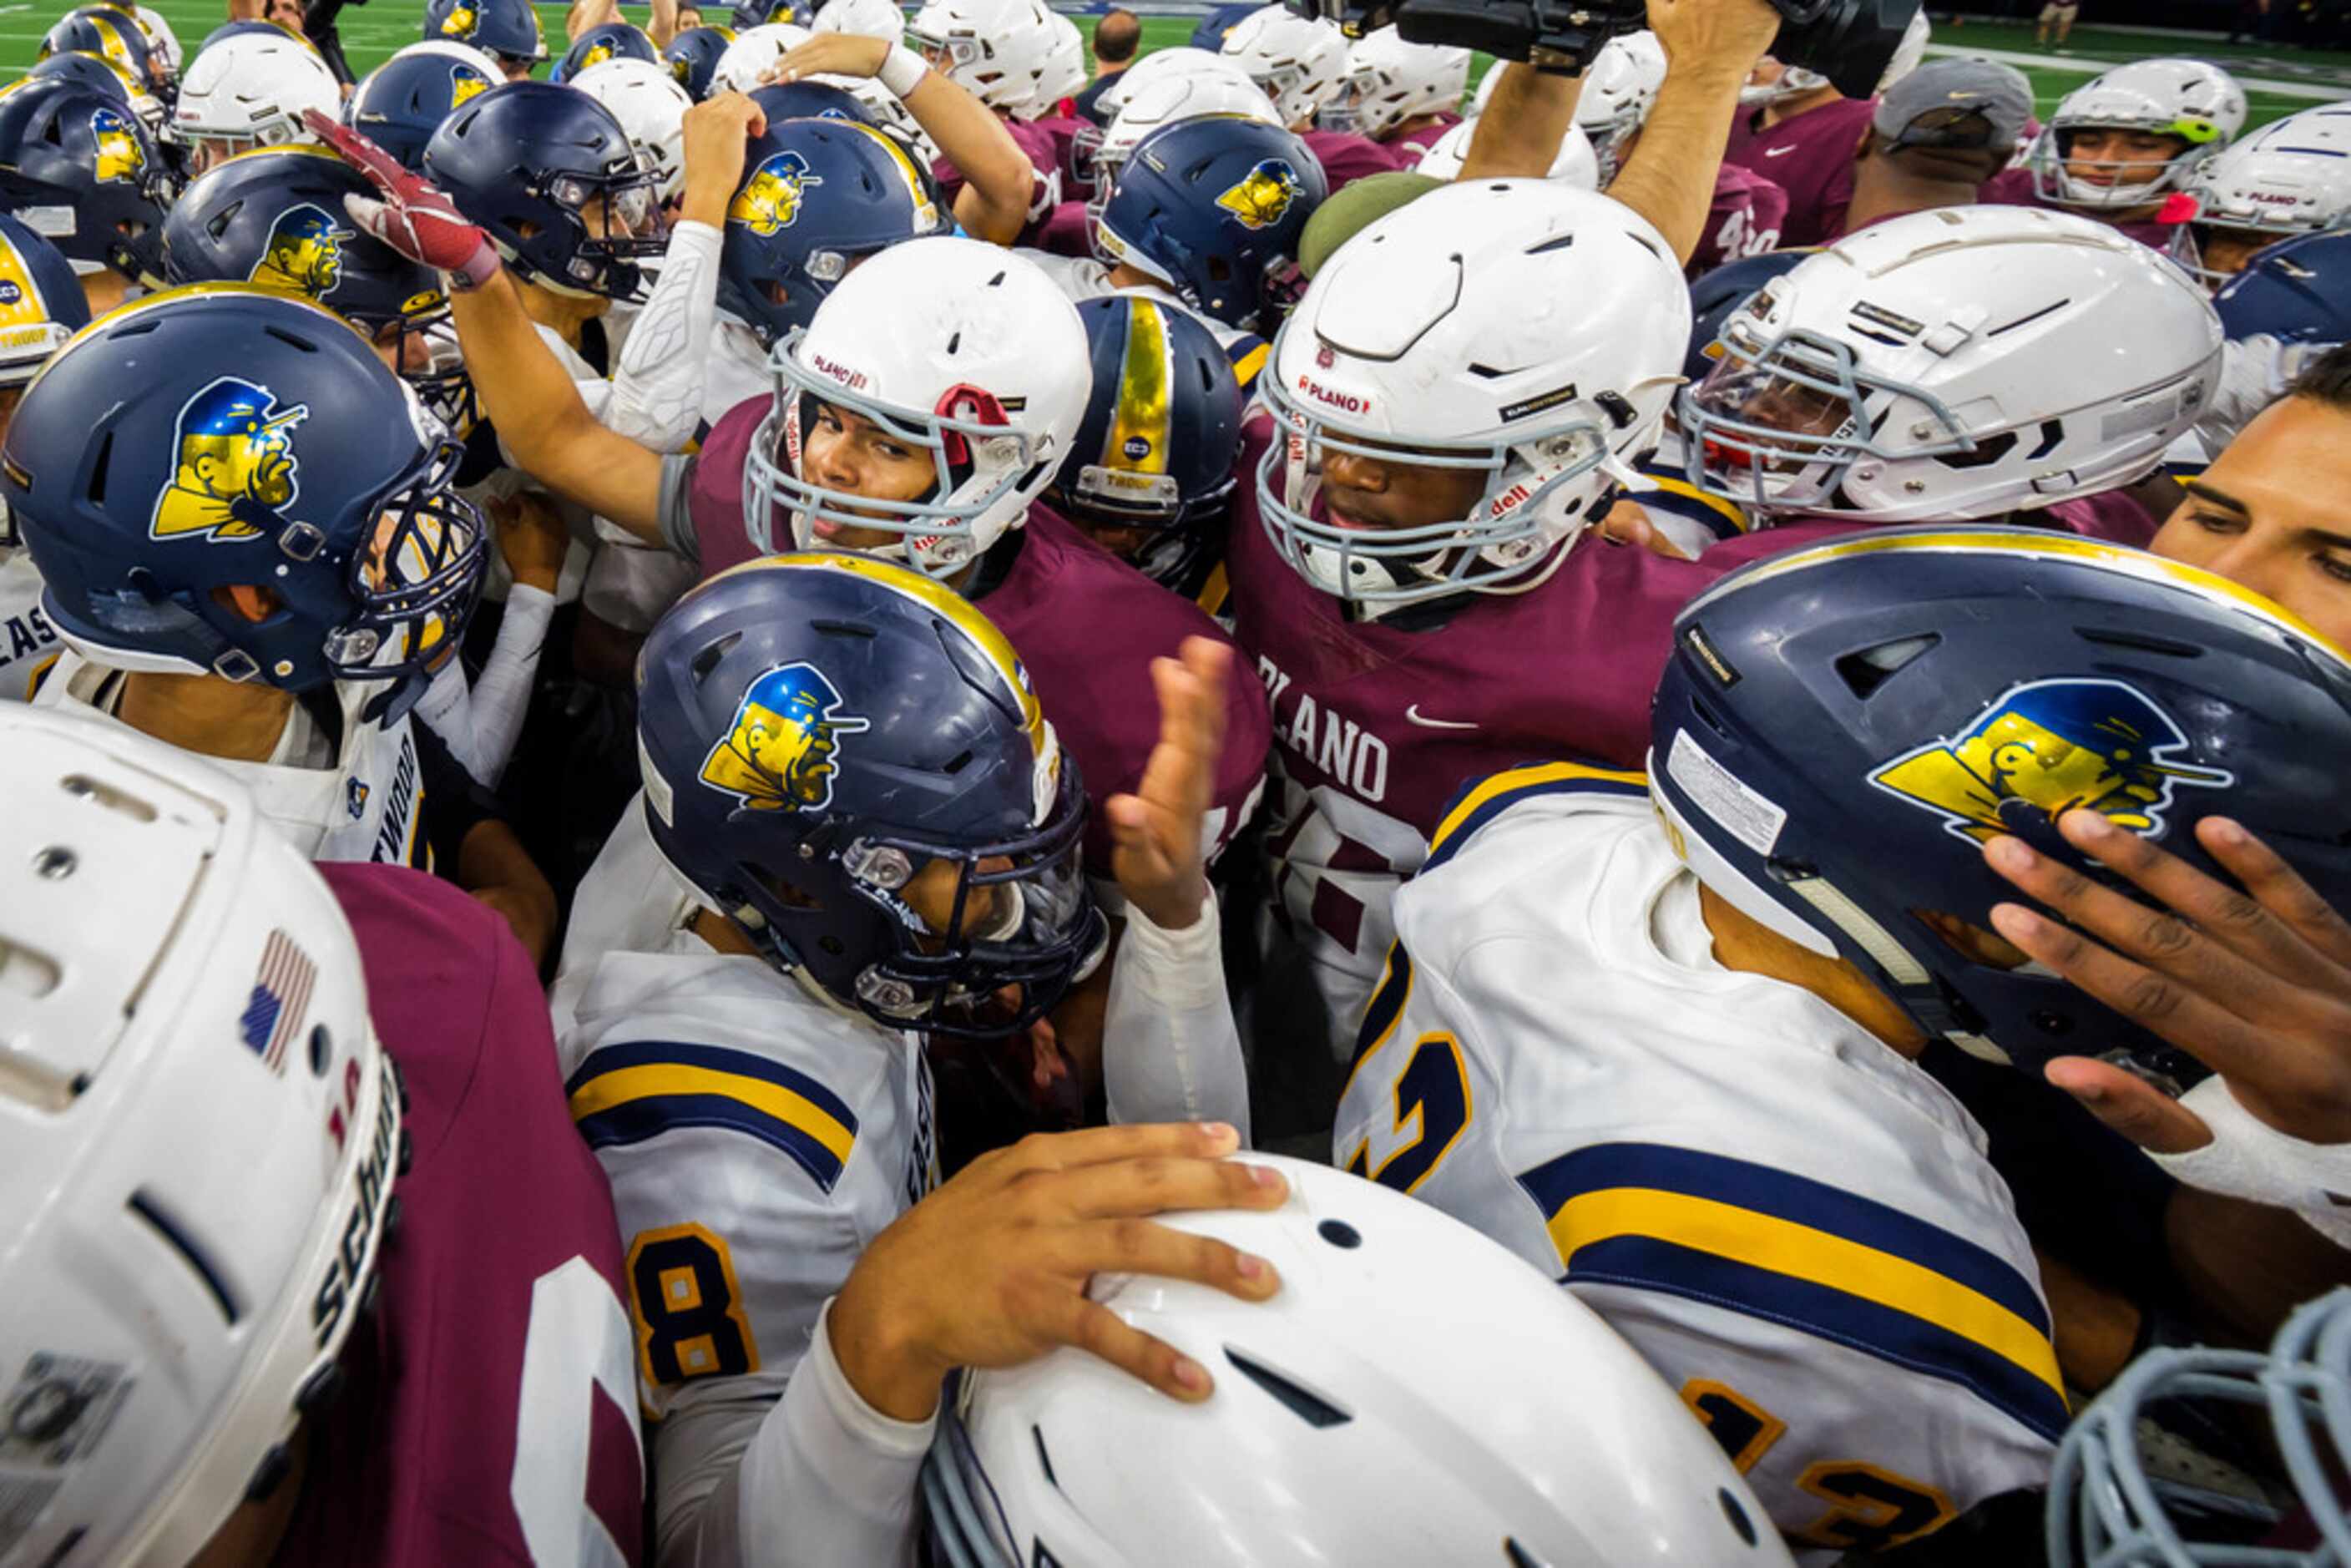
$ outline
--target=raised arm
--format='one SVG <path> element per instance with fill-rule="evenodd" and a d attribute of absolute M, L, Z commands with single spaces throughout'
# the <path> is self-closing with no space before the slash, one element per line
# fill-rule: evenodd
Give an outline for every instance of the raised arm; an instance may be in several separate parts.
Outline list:
<path fill-rule="evenodd" d="M 1755 61 L 1769 48 L 1777 33 L 1781 16 L 1765 0 L 1649 0 L 1649 20 L 1668 58 L 1668 73 L 1639 140 L 1607 193 L 1640 214 L 1659 230 L 1686 267 L 1702 240 L 1741 89 Z"/>
<path fill-rule="evenodd" d="M 1582 78 L 1544 71 L 1520 62 L 1503 62 L 1495 68 L 1503 73 L 1486 110 L 1479 116 L 1458 181 L 1503 177 L 1543 178 L 1549 173 L 1572 127 L 1582 88 Z"/>

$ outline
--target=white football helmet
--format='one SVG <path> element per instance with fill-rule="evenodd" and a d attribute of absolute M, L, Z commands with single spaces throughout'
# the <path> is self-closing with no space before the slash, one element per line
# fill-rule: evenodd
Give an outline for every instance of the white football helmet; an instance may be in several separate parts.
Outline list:
<path fill-rule="evenodd" d="M 1279 332 L 1259 389 L 1268 407 L 1288 428 L 1262 461 L 1256 479 L 1263 523 L 1282 558 L 1318 589 L 1348 601 L 1366 619 L 1407 603 L 1469 591 L 1511 594 L 1539 586 L 1631 476 L 1630 458 L 1655 446 L 1679 377 L 1692 321 L 1688 290 L 1673 250 L 1646 221 L 1620 203 L 1550 180 L 1483 180 L 1434 191 L 1366 226 L 1326 264 Z M 1324 455 L 1335 450 L 1406 465 L 1483 473 L 1484 494 L 1465 517 L 1405 528 L 1359 528 L 1322 516 Z"/>
<path fill-rule="evenodd" d="M 190 66 L 173 108 L 172 124 L 175 138 L 193 148 L 191 172 L 198 172 L 230 155 L 265 146 L 318 141 L 302 120 L 303 110 L 312 108 L 334 119 L 342 110 L 341 84 L 314 49 L 295 38 L 254 32 L 231 36 L 200 51 Z"/>
<path fill-rule="evenodd" d="M 2199 168 L 2189 189 L 2199 205 L 2194 225 L 2200 242 L 2210 239 L 2209 229 L 2262 236 L 2262 245 L 2338 226 L 2351 218 L 2351 106 L 2329 104 L 2277 121 L 2215 156 Z M 2223 286 L 2233 274 L 2200 265 L 2193 268 L 2212 289 Z"/>
<path fill-rule="evenodd" d="M 1470 50 L 1406 42 L 1393 24 L 1373 31 L 1354 42 L 1349 50 L 1341 92 L 1322 109 L 1318 122 L 1323 129 L 1357 133 L 1379 141 L 1411 119 L 1458 110 L 1468 85 Z"/>
<path fill-rule="evenodd" d="M 1153 131 L 1168 123 L 1214 114 L 1236 115 L 1259 123 L 1279 126 L 1282 123 L 1272 103 L 1255 84 L 1238 75 L 1204 72 L 1160 77 L 1130 93 L 1104 129 L 1091 135 L 1081 131 L 1078 138 L 1080 172 L 1090 172 L 1099 201 L 1106 202 L 1110 186 L 1137 143 Z"/>
<path fill-rule="evenodd" d="M 659 176 L 658 194 L 665 204 L 682 196 L 684 181 L 683 118 L 694 101 L 665 65 L 627 57 L 612 57 L 585 68 L 567 84 L 597 99 L 620 123 L 632 144 Z"/>
<path fill-rule="evenodd" d="M 789 23 L 768 23 L 744 30 L 725 49 L 713 71 L 712 89 L 750 93 L 762 85 L 762 79 L 786 54 L 813 36 L 810 29 Z"/>
<path fill-rule="evenodd" d="M 937 68 L 992 109 L 1010 115 L 1025 110 L 1034 99 L 1059 36 L 1050 11 L 1038 0 L 929 0 L 916 14 L 906 34 Z"/>
<path fill-rule="evenodd" d="M 780 343 L 769 361 L 777 383 L 775 402 L 753 438 L 745 475 L 745 508 L 750 536 L 762 550 L 825 549 L 833 526 L 887 530 L 904 541 L 875 552 L 939 577 L 952 576 L 1026 520 L 1028 507 L 1053 478 L 1084 415 L 1092 387 L 1091 356 L 1083 324 L 1064 291 L 1043 270 L 1012 252 L 967 238 L 943 235 L 891 246 L 853 270 L 820 303 L 809 328 Z M 907 445 L 931 453 L 937 477 L 935 487 L 914 502 L 880 500 L 826 488 L 802 471 L 804 435 L 818 402 L 865 416 Z"/>
<path fill-rule="evenodd" d="M 1654 32 L 1645 30 L 1613 37 L 1603 48 L 1585 75 L 1576 108 L 1575 122 L 1590 140 L 1598 163 L 1598 180 L 1604 185 L 1614 179 L 1622 162 L 1625 142 L 1642 129 L 1666 77 L 1667 61 Z"/>
<path fill-rule="evenodd" d="M 1546 179 L 1577 189 L 1590 191 L 1600 188 L 1599 164 L 1593 144 L 1580 126 L 1570 125 Z M 1479 120 L 1474 118 L 1451 127 L 1431 145 L 1415 166 L 1417 172 L 1447 181 L 1458 178 Z"/>
<path fill-rule="evenodd" d="M 1048 115 L 1055 106 L 1083 89 L 1088 81 L 1086 43 L 1074 23 L 1061 14 L 1049 9 L 1046 14 L 1056 37 L 1045 57 L 1032 99 L 1018 112 L 1020 119 L 1033 120 Z"/>
<path fill-rule="evenodd" d="M 906 18 L 894 0 L 830 0 L 811 25 L 813 33 L 848 33 L 897 43 L 904 37 Z"/>
<path fill-rule="evenodd" d="M 121 727 L 11 704 L 0 715 L 0 946 L 6 981 L 0 993 L 0 1255 L 8 1258 L 9 1305 L 0 1315 L 0 1388 L 10 1461 L 46 1478 L 47 1495 L 13 1522 L 7 1542 L 16 1560 L 46 1563 L 175 1565 L 190 1560 L 246 1498 L 282 1486 L 296 1427 L 338 1385 L 331 1370 L 369 1295 L 403 1140 L 398 1080 L 370 1024 L 360 952 L 327 883 L 265 820 L 244 787 L 202 760 Z"/>
<path fill-rule="evenodd" d="M 1721 357 L 1702 383 L 1684 393 L 1678 409 L 1692 483 L 1763 515 L 1798 513 L 1888 522 L 1991 518 L 2116 488 L 2144 478 L 2210 402 L 2220 377 L 2222 331 L 2200 288 L 2178 267 L 2103 223 L 2043 208 L 1980 206 L 1921 212 L 1855 234 L 1763 287 L 1727 319 L 1716 346 Z"/>
<path fill-rule="evenodd" d="M 1113 118 L 1130 96 L 1164 77 L 1217 74 L 1243 81 L 1250 79 L 1238 63 L 1217 54 L 1186 46 L 1149 52 L 1116 77 L 1096 99 L 1097 113 Z"/>
<path fill-rule="evenodd" d="M 1220 54 L 1236 63 L 1270 97 L 1287 126 L 1297 131 L 1313 125 L 1318 111 L 1339 94 L 1347 77 L 1348 42 L 1335 22 L 1302 17 L 1276 3 L 1246 16 L 1225 36 Z"/>
<path fill-rule="evenodd" d="M 2105 72 L 2065 97 L 2032 145 L 2025 160 L 2041 199 L 2061 205 L 2095 211 L 2127 209 L 2159 201 L 2170 193 L 2184 190 L 2199 166 L 2230 144 L 2243 127 L 2248 107 L 2241 87 L 2221 68 L 2193 59 L 2143 60 Z M 2112 162 L 2097 162 L 2087 179 L 2074 171 L 2067 154 L 2074 133 L 2088 130 L 2120 130 L 2168 136 L 2180 141 L 2180 151 L 2148 175 L 2134 178 L 2125 172 L 2141 165 Z"/>
<path fill-rule="evenodd" d="M 177 81 L 183 64 L 183 47 L 168 20 L 158 11 L 144 5 L 133 5 L 131 9 L 147 40 L 152 56 L 161 61 L 167 80 Z"/>
<path fill-rule="evenodd" d="M 1063 1349 L 1018 1369 L 964 1374 L 924 1468 L 925 1510 L 941 1561 L 965 1568 L 1021 1568 L 1039 1563 L 1126 1568 L 1175 1563 L 1280 1568 L 1300 1564 L 1639 1564 L 1701 1568 L 1792 1562 L 1752 1492 L 1671 1387 L 1589 1307 L 1489 1239 L 1432 1207 L 1356 1176 L 1292 1158 L 1250 1155 L 1288 1178 L 1290 1198 L 1272 1212 L 1212 1211 L 1163 1216 L 1158 1223 L 1239 1247 L 1273 1263 L 1282 1289 L 1264 1303 L 1246 1303 L 1202 1285 L 1128 1275 L 1098 1276 L 1089 1292 L 1131 1326 L 1162 1340 L 1213 1372 L 1217 1389 L 1203 1406 L 1183 1406 L 1082 1352 Z"/>

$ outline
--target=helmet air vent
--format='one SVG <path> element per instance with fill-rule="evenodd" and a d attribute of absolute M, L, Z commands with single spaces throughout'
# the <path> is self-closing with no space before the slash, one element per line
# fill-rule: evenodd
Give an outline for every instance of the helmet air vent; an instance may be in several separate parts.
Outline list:
<path fill-rule="evenodd" d="M 147 1225 L 188 1265 L 204 1285 L 228 1324 L 234 1326 L 244 1317 L 244 1310 L 226 1277 L 215 1264 L 207 1249 L 198 1242 L 191 1229 L 176 1217 L 149 1190 L 142 1187 L 132 1194 L 125 1206 Z"/>
<path fill-rule="evenodd" d="M 1843 655 L 1834 662 L 1834 669 L 1855 698 L 1865 702 L 1893 675 L 1939 643 L 1939 635 L 1930 633 L 1886 643 Z"/>
<path fill-rule="evenodd" d="M 1229 1364 L 1309 1425 L 1321 1430 L 1350 1423 L 1352 1415 L 1281 1374 L 1227 1346 L 1224 1355 Z"/>

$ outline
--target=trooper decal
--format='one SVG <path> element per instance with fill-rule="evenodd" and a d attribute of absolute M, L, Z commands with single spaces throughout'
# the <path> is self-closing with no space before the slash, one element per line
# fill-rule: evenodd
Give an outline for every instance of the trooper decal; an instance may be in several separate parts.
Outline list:
<path fill-rule="evenodd" d="M 798 152 L 784 152 L 768 158 L 749 175 L 729 206 L 728 219 L 760 235 L 771 235 L 794 225 L 807 191 L 825 183 L 812 173 L 807 159 Z"/>
<path fill-rule="evenodd" d="M 1218 196 L 1217 205 L 1232 213 L 1249 229 L 1264 229 L 1280 222 L 1304 188 L 1299 175 L 1290 162 L 1280 159 L 1267 159 L 1257 163 L 1242 180 Z"/>
<path fill-rule="evenodd" d="M 830 806 L 840 737 L 867 730 L 868 719 L 841 713 L 841 694 L 823 674 L 804 662 L 772 668 L 752 683 L 738 706 L 729 735 L 713 748 L 700 773 L 704 783 L 735 796 L 754 810 L 822 810 Z"/>
<path fill-rule="evenodd" d="M 342 243 L 356 236 L 354 231 L 340 226 L 331 214 L 319 205 L 306 203 L 285 211 L 275 222 L 262 256 L 247 280 L 261 286 L 291 289 L 325 303 L 341 280 Z"/>
<path fill-rule="evenodd" d="M 200 533 L 209 543 L 257 538 L 261 529 L 237 513 L 248 507 L 277 511 L 292 503 L 298 492 L 298 464 L 293 433 L 309 414 L 307 403 L 281 409 L 266 387 L 225 376 L 208 384 L 183 407 L 174 434 L 177 451 L 173 482 L 159 495 L 150 527 L 151 537 L 159 539 Z"/>

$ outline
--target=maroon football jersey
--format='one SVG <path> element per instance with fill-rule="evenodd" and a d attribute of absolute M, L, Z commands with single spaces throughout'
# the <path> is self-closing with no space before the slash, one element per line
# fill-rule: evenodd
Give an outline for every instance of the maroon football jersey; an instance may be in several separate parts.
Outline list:
<path fill-rule="evenodd" d="M 1408 162 L 1382 144 L 1357 134 L 1315 129 L 1303 132 L 1301 138 L 1323 169 L 1328 193 L 1334 194 L 1354 180 L 1410 166 Z"/>
<path fill-rule="evenodd" d="M 1082 198 L 1091 193 L 1091 182 L 1080 180 L 1075 155 L 1076 141 L 1080 131 L 1094 130 L 1088 121 L 1059 113 L 1031 121 L 1032 128 L 1049 138 L 1054 149 L 1055 163 L 1061 181 L 1060 195 L 1065 198 Z"/>
<path fill-rule="evenodd" d="M 1761 110 L 1735 120 L 1724 159 L 1775 183 L 1785 192 L 1789 205 L 1778 245 L 1782 249 L 1823 244 L 1830 214 L 1840 214 L 1853 198 L 1855 160 L 1874 112 L 1875 99 L 1836 99 L 1763 130 L 1758 130 Z"/>
<path fill-rule="evenodd" d="M 1092 257 L 1092 227 L 1086 202 L 1066 201 L 1057 204 L 1036 232 L 1035 247 L 1053 254 L 1082 259 Z"/>
<path fill-rule="evenodd" d="M 1149 669 L 1153 657 L 1175 655 L 1186 637 L 1199 634 L 1231 645 L 1233 640 L 1207 612 L 1098 548 L 1048 507 L 1035 504 L 1029 510 L 1019 555 L 1005 578 L 975 601 L 1014 646 L 1029 671 L 1044 711 L 1081 770 L 1092 803 L 1085 846 L 1089 866 L 1099 875 L 1110 873 L 1110 837 L 1098 808 L 1110 795 L 1136 789 L 1158 735 L 1158 707 Z M 689 500 L 705 579 L 758 554 L 747 534 L 742 504 L 742 477 L 751 436 L 772 399 L 749 399 L 724 415 L 700 448 Z M 1265 695 L 1238 658 L 1227 707 L 1227 730 L 1211 821 L 1218 850 L 1250 816 L 1270 741 Z"/>
<path fill-rule="evenodd" d="M 2115 490 L 2058 503 L 2037 513 L 2022 513 L 2015 520 L 2028 524 L 2044 514 L 2051 526 L 2086 537 L 2141 549 L 2149 547 L 2162 519 L 2150 515 L 2127 491 Z"/>
<path fill-rule="evenodd" d="M 636 1417 L 633 1339 L 625 1311 L 619 1228 L 607 1183 L 569 1116 L 545 997 L 528 957 L 497 915 L 445 882 L 399 867 L 320 863 L 358 940 L 375 1030 L 402 1075 L 413 1162 L 393 1188 L 400 1218 L 381 1255 L 379 1310 L 357 1322 L 340 1363 L 349 1381 L 340 1399 L 312 1420 L 302 1495 L 278 1563 L 412 1565 L 633 1563 L 640 1561 L 644 1466 Z"/>
<path fill-rule="evenodd" d="M 1420 864 L 1446 809 L 1463 784 L 1535 760 L 1573 758 L 1639 768 L 1649 741 L 1649 701 L 1669 655 L 1673 616 L 1699 590 L 1746 561 L 1851 530 L 1849 525 L 1815 524 L 1740 536 L 1687 562 L 1587 538 L 1575 544 L 1547 582 L 1522 594 L 1478 597 L 1440 627 L 1409 632 L 1388 622 L 1349 622 L 1339 600 L 1314 588 L 1278 556 L 1261 523 L 1253 476 L 1273 431 L 1262 416 L 1249 425 L 1227 552 L 1236 633 L 1269 691 L 1277 764 L 1269 844 L 1282 906 L 1313 961 L 1337 1030 L 1349 1031 L 1392 938 L 1387 908 L 1396 884 Z"/>
<path fill-rule="evenodd" d="M 1053 133 L 1040 124 L 998 117 L 1000 123 L 1031 164 L 1034 176 L 1029 201 L 1029 222 L 1014 243 L 1022 246 L 1034 246 L 1044 220 L 1061 198 L 1062 153 Z M 964 178 L 952 162 L 943 157 L 934 163 L 932 172 L 939 184 L 946 203 L 951 211 L 964 185 Z"/>
<path fill-rule="evenodd" d="M 2064 211 L 2109 225 L 2122 234 L 2167 256 L 2177 256 L 2188 225 L 2199 211 L 2195 198 L 2184 193 L 2172 193 L 2153 218 L 2120 222 L 2092 209 L 2070 208 L 2043 199 L 2037 191 L 2032 170 L 2011 168 L 1980 187 L 1980 197 L 1985 204 L 2007 204 Z"/>
<path fill-rule="evenodd" d="M 1413 169 L 1445 134 L 1462 120 L 1462 115 L 1447 111 L 1408 121 L 1408 128 L 1394 133 L 1380 144 L 1388 150 L 1401 168 Z"/>
<path fill-rule="evenodd" d="M 1687 272 L 1694 279 L 1719 266 L 1779 248 L 1790 205 L 1789 194 L 1773 181 L 1727 161 L 1719 169 L 1707 227 Z"/>

